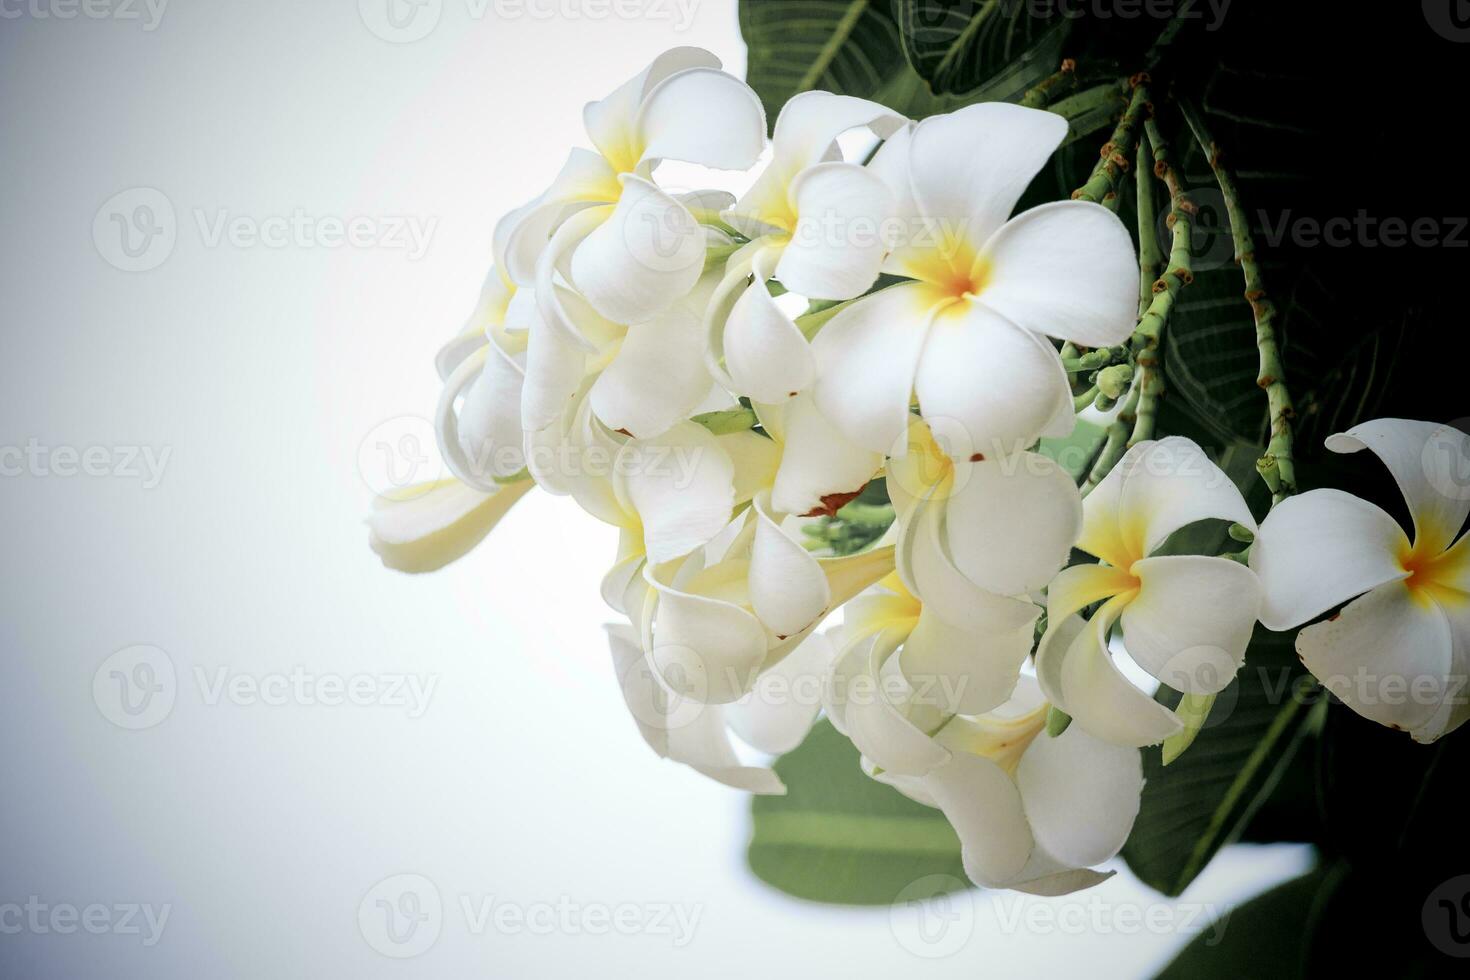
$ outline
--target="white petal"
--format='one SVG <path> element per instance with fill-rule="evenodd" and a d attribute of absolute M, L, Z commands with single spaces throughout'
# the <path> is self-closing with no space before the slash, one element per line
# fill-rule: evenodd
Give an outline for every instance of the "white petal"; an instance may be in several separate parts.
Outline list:
<path fill-rule="evenodd" d="M 915 692 L 905 685 L 900 671 L 883 668 L 905 635 L 904 631 L 887 628 L 862 644 L 867 651 L 867 662 L 863 671 L 848 678 L 845 687 L 846 706 L 844 720 L 850 737 L 859 750 L 881 768 L 901 774 L 924 775 L 949 760 L 951 753 L 913 725 L 904 712 Z"/>
<path fill-rule="evenodd" d="M 741 292 L 726 320 L 722 338 L 725 366 L 734 389 L 757 402 L 776 404 L 810 387 L 815 377 L 815 360 L 808 342 L 792 319 L 777 304 L 765 284 L 770 275 L 769 260 L 764 254 L 754 264 L 755 280 Z"/>
<path fill-rule="evenodd" d="M 882 232 L 893 208 L 892 194 L 880 178 L 859 165 L 841 162 L 828 162 L 803 170 L 791 184 L 790 193 L 798 218 L 790 243 L 783 250 L 775 275 L 788 290 L 812 298 L 843 300 L 858 296 L 874 285 L 886 250 Z"/>
<path fill-rule="evenodd" d="M 444 480 L 432 484 L 411 486 L 392 496 L 377 497 L 367 522 L 370 530 L 370 545 L 386 566 L 400 571 L 416 573 L 436 570 L 464 555 L 483 539 L 510 507 L 535 484 L 528 480 L 506 486 L 490 494 L 475 490 L 455 480 Z"/>
<path fill-rule="evenodd" d="M 870 481 L 882 465 L 882 455 L 852 443 L 821 414 L 810 394 L 803 394 L 786 402 L 781 417 L 784 446 L 771 495 L 773 508 L 782 513 L 808 515 L 826 509 L 830 501 L 859 490 Z"/>
<path fill-rule="evenodd" d="M 1135 749 L 1117 746 L 1095 739 L 1075 725 L 1057 737 L 1038 736 L 1028 748 L 1015 775 L 1036 844 L 1068 866 L 1079 868 L 1093 867 L 1114 857 L 1127 839 L 1140 808 L 1143 779 L 1140 753 Z"/>
<path fill-rule="evenodd" d="M 1387 726 L 1407 731 L 1426 725 L 1436 714 L 1443 700 L 1452 663 L 1452 638 L 1449 622 L 1439 605 L 1413 593 L 1403 582 L 1394 581 L 1380 586 L 1345 606 L 1337 617 L 1302 629 L 1295 644 L 1304 664 L 1324 686 L 1360 715 Z"/>
<path fill-rule="evenodd" d="M 1254 529 L 1255 521 L 1237 487 L 1223 471 L 1207 457 L 1197 444 L 1183 437 L 1172 436 L 1155 442 L 1140 443 L 1127 453 L 1115 469 L 1122 471 L 1116 510 L 1118 531 L 1127 547 L 1141 550 L 1131 556 L 1136 560 L 1153 552 L 1176 530 L 1202 519 L 1228 520 Z M 1084 511 L 1105 507 L 1106 495 L 1092 504 L 1096 491 L 1084 501 Z"/>
<path fill-rule="evenodd" d="M 906 123 L 907 119 L 885 106 L 863 99 L 821 91 L 806 91 L 793 96 L 782 107 L 775 123 L 773 134 L 773 158 L 794 167 L 804 167 L 828 159 L 838 136 L 847 131 L 860 127 L 870 128 L 878 138 L 886 139 Z"/>
<path fill-rule="evenodd" d="M 833 652 L 831 643 L 826 634 L 813 634 L 778 664 L 761 674 L 753 690 L 747 697 L 725 709 L 727 722 L 733 731 L 745 742 L 760 751 L 774 755 L 784 754 L 799 746 L 808 733 L 821 705 L 822 680 Z"/>
<path fill-rule="evenodd" d="M 1274 631 L 1296 627 L 1342 602 L 1385 583 L 1408 577 L 1398 558 L 1409 550 L 1409 541 L 1395 520 L 1375 505 L 1336 489 L 1320 489 L 1289 498 L 1276 506 L 1262 523 L 1251 550 L 1250 565 L 1259 577 L 1263 592 L 1262 623 Z"/>
<path fill-rule="evenodd" d="M 926 301 L 929 293 L 918 285 L 899 284 L 860 299 L 834 316 L 814 339 L 812 347 L 817 362 L 818 380 L 814 390 L 817 407 L 852 443 L 875 452 L 888 453 L 906 431 L 915 372 L 933 312 Z"/>
<path fill-rule="evenodd" d="M 904 677 L 924 696 L 947 714 L 977 715 L 991 710 L 1007 702 L 1015 688 L 1021 667 L 1030 653 L 1034 634 L 1031 622 L 1011 632 L 980 633 L 950 626 L 931 608 L 926 606 L 900 654 Z"/>
<path fill-rule="evenodd" d="M 693 312 L 683 303 L 648 321 L 629 328 L 617 354 L 595 382 L 590 394 L 594 411 L 608 426 L 644 439 L 660 434 L 691 414 L 707 394 L 712 381 L 704 365 L 704 343 L 700 331 L 701 311 Z"/>
<path fill-rule="evenodd" d="M 794 636 L 811 626 L 825 614 L 832 599 L 828 583 L 818 562 L 804 546 L 787 534 L 769 515 L 767 494 L 755 497 L 757 521 L 750 562 L 749 594 L 753 611 L 763 624 L 780 639 Z"/>
<path fill-rule="evenodd" d="M 447 381 L 454 369 L 470 354 L 485 344 L 490 330 L 502 323 L 515 290 L 514 286 L 507 283 L 497 266 L 492 266 L 484 279 L 475 308 L 453 338 L 437 351 L 435 365 L 441 380 Z"/>
<path fill-rule="evenodd" d="M 522 439 L 521 405 L 524 370 L 495 341 L 488 345 L 483 370 L 467 392 L 457 417 L 458 443 L 475 473 L 501 479 L 514 475 L 525 467 Z"/>
<path fill-rule="evenodd" d="M 554 231 L 569 215 L 592 204 L 610 203 L 617 199 L 619 188 L 615 172 L 601 155 L 581 148 L 574 148 L 554 181 L 540 196 L 508 214 L 498 222 L 495 231 L 495 258 L 511 281 L 523 286 L 534 284 L 536 263 Z"/>
<path fill-rule="evenodd" d="M 781 460 L 780 447 L 775 441 L 751 430 L 746 430 L 715 437 L 717 443 L 731 460 L 735 470 L 734 481 L 735 503 L 739 504 L 751 499 L 762 490 L 769 488 L 776 478 L 777 468 Z"/>
<path fill-rule="evenodd" d="M 1159 743 L 1183 727 L 1175 714 L 1132 685 L 1120 672 L 1107 648 L 1106 633 L 1119 611 L 1109 603 L 1101 609 L 1065 650 L 1058 670 L 1053 674 L 1044 670 L 1038 653 L 1038 678 L 1052 676 L 1060 682 L 1054 703 L 1092 735 L 1118 745 L 1138 747 Z"/>
<path fill-rule="evenodd" d="M 1128 230 L 1115 214 L 1100 205 L 1081 201 L 1061 201 L 1038 206 L 1009 221 L 987 242 L 980 259 L 987 277 L 979 301 L 1023 328 L 1094 348 L 1120 344 L 1132 334 L 1137 316 L 1137 261 Z"/>
<path fill-rule="evenodd" d="M 1059 356 L 1046 340 L 1018 327 L 981 305 L 958 303 L 947 308 L 934 319 L 918 367 L 915 385 L 923 418 L 965 435 L 971 448 L 987 458 L 1015 454 L 1049 431 L 1063 408 L 1069 420 L 1073 414 L 1070 390 Z"/>
<path fill-rule="evenodd" d="M 636 162 L 638 137 L 638 114 L 647 96 L 654 87 L 676 73 L 694 68 L 720 69 L 722 63 L 715 55 L 701 48 L 683 46 L 670 49 L 657 56 L 650 65 L 602 100 L 588 103 L 583 110 L 584 124 L 590 138 L 606 157 L 630 164 Z M 635 159 L 622 161 L 630 155 Z"/>
<path fill-rule="evenodd" d="M 720 704 L 736 701 L 752 688 L 767 653 L 767 632 L 753 615 L 734 603 L 676 588 L 670 583 L 676 568 L 649 565 L 644 575 L 658 595 L 649 651 L 650 659 L 662 678 L 676 693 L 703 703 Z M 712 578 L 727 577 L 733 581 L 748 572 L 743 563 L 727 562 L 728 567 L 707 570 L 702 579 L 697 575 L 691 588 L 710 584 Z"/>
<path fill-rule="evenodd" d="M 524 431 L 535 432 L 550 426 L 564 415 L 581 386 L 587 372 L 587 355 L 583 348 L 567 342 L 560 333 L 549 328 L 543 323 L 538 323 L 528 334 L 528 345 L 521 397 L 520 414 Z"/>
<path fill-rule="evenodd" d="M 643 102 L 638 119 L 644 160 L 666 159 L 689 162 L 719 169 L 742 170 L 752 166 L 764 148 L 766 127 L 764 111 L 756 94 L 744 82 L 713 68 L 692 68 L 668 77 L 653 88 Z"/>
<path fill-rule="evenodd" d="M 626 625 L 608 626 L 614 664 L 625 701 L 645 741 L 661 756 L 690 766 L 708 777 L 737 789 L 760 794 L 782 794 L 786 789 L 771 769 L 741 765 L 731 745 L 719 707 L 694 704 L 670 694 L 647 664 L 636 632 Z"/>
<path fill-rule="evenodd" d="M 1033 848 L 1033 838 L 1016 784 L 999 766 L 987 759 L 967 754 L 957 754 L 948 762 L 924 776 L 923 788 L 943 812 L 959 836 L 962 846 L 962 860 L 966 873 L 976 884 L 986 887 L 1000 887 L 1019 874 L 1026 865 Z"/>
<path fill-rule="evenodd" d="M 947 501 L 945 527 L 949 552 L 958 568 L 972 581 L 989 591 L 1004 595 L 1019 595 L 1041 590 L 1066 562 L 1081 526 L 1082 502 L 1073 479 L 1051 459 L 1028 451 L 1013 457 L 957 464 L 954 490 Z"/>
<path fill-rule="evenodd" d="M 1053 113 L 993 102 L 968 106 L 954 112 L 925 119 L 913 133 L 909 154 L 910 177 L 917 199 L 927 215 L 946 220 L 966 240 L 979 247 L 1007 220 L 1023 192 L 1067 134 L 1066 121 Z M 1130 277 L 1136 303 L 1136 266 Z"/>
<path fill-rule="evenodd" d="M 1444 701 L 1426 723 L 1411 731 L 1416 741 L 1431 742 L 1453 731 L 1470 719 L 1470 596 L 1462 592 L 1456 596 L 1441 592 L 1437 594 L 1436 602 L 1449 623 L 1452 641 L 1451 665 L 1446 680 Z"/>
<path fill-rule="evenodd" d="M 1193 694 L 1213 694 L 1225 689 L 1243 663 L 1261 603 L 1260 584 L 1252 571 L 1232 559 L 1200 556 L 1164 556 L 1145 559 L 1134 564 L 1131 571 L 1142 582 L 1138 595 L 1126 606 L 1122 618 L 1127 653 L 1147 672 L 1175 690 Z"/>
<path fill-rule="evenodd" d="M 1435 555 L 1444 550 L 1456 539 L 1470 511 L 1470 436 L 1449 425 L 1401 419 L 1380 419 L 1359 424 L 1345 433 L 1333 435 L 1326 442 L 1327 448 L 1344 454 L 1368 448 L 1378 455 L 1389 469 L 1406 500 L 1415 528 L 1414 544 L 1421 554 Z"/>
<path fill-rule="evenodd" d="M 685 554 L 706 543 L 727 525 L 734 503 L 734 468 L 730 459 L 710 433 L 697 423 L 685 422 L 652 440 L 631 440 L 624 445 L 613 462 L 614 486 L 627 511 L 638 514 L 644 526 L 646 548 L 651 562 L 660 563 Z"/>
<path fill-rule="evenodd" d="M 557 228 L 550 241 L 537 259 L 534 293 L 536 313 L 528 327 L 540 323 L 556 333 L 559 339 L 588 353 L 598 353 L 598 344 L 593 338 L 607 333 L 609 329 L 606 319 L 599 314 L 583 299 L 561 285 L 571 274 L 571 258 L 575 249 L 594 231 L 608 221 L 614 212 L 614 207 L 605 206 L 587 209 L 577 214 Z"/>
<path fill-rule="evenodd" d="M 689 293 L 700 277 L 705 255 L 705 235 L 686 206 L 643 179 L 624 174 L 622 196 L 609 217 L 586 235 L 571 256 L 571 281 L 596 311 L 609 320 L 623 324 L 641 323 L 670 308 Z"/>

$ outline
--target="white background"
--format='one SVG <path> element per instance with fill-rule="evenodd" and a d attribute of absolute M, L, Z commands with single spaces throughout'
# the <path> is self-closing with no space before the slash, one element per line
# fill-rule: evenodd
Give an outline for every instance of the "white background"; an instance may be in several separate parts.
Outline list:
<path fill-rule="evenodd" d="M 916 959 L 902 914 L 802 904 L 761 885 L 743 866 L 749 800 L 651 755 L 624 712 L 606 651 L 597 585 L 615 537 L 566 501 L 533 493 L 474 555 L 437 575 L 411 578 L 384 570 L 367 548 L 359 447 L 384 421 L 430 413 L 438 388 L 430 357 L 468 312 L 489 262 L 493 220 L 545 184 L 582 134 L 579 110 L 673 44 L 705 45 L 743 74 L 734 4 L 702 0 L 684 31 L 676 3 L 642 7 L 645 16 L 593 18 L 576 5 L 478 9 L 470 0 L 431 1 L 411 24 L 434 28 L 412 44 L 375 36 L 388 0 L 176 4 L 155 24 L 141 5 L 96 20 L 49 0 L 6 1 L 0 25 L 0 208 L 6 243 L 1 271 L 0 444 L 150 448 L 170 453 L 161 482 L 53 471 L 0 478 L 4 614 L 0 619 L 1 903 L 169 905 L 169 920 L 156 946 L 135 935 L 0 931 L 0 973 L 9 976 L 209 977 L 596 976 L 620 977 L 1148 975 L 1190 938 L 1190 930 L 1004 929 L 1016 896 L 966 895 L 950 908 L 949 957 Z M 696 933 L 681 949 L 667 935 L 471 934 L 460 897 L 521 905 L 665 903 L 700 909 Z M 261 676 L 300 668 L 313 675 L 431 674 L 438 684 L 422 718 L 390 705 L 208 703 L 195 673 Z M 439 939 L 415 960 L 384 958 L 359 933 L 357 908 L 377 881 L 400 872 L 427 876 L 446 903 Z M 394 247 L 330 247 L 310 238 L 275 247 L 209 240 L 221 216 L 256 225 L 300 213 L 310 219 L 403 216 L 433 229 L 422 257 Z M 92 698 L 93 675 L 111 653 L 137 643 L 165 650 L 177 673 L 176 704 L 161 724 L 133 732 L 112 724 Z M 176 244 L 156 269 L 129 273 L 111 266 L 92 240 L 98 209 L 115 194 L 141 186 L 161 191 L 175 211 Z M 1239 901 L 1306 866 L 1299 849 L 1233 850 L 1184 897 L 1193 906 Z M 1105 912 L 1164 903 L 1124 872 L 1098 890 L 1042 904 Z"/>

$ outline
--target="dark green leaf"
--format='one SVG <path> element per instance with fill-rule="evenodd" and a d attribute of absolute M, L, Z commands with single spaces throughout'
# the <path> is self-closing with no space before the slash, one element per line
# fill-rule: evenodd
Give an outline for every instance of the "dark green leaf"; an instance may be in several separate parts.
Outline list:
<path fill-rule="evenodd" d="M 949 875 L 960 888 L 967 882 L 961 865 L 959 840 L 940 812 L 907 799 L 892 788 L 868 778 L 859 767 L 859 754 L 850 742 L 823 719 L 799 748 L 779 759 L 774 767 L 789 789 L 786 796 L 755 796 L 752 805 L 754 832 L 747 858 L 756 876 L 784 892 L 813 901 L 861 905 L 888 904 L 917 879 L 931 875 Z"/>
<path fill-rule="evenodd" d="M 908 63 L 936 94 L 970 93 L 984 86 L 987 99 L 1014 99 L 1037 81 L 1056 70 L 1071 21 L 1060 16 L 1054 7 L 1037 11 L 1033 5 L 1002 0 L 895 0 L 894 9 Z"/>

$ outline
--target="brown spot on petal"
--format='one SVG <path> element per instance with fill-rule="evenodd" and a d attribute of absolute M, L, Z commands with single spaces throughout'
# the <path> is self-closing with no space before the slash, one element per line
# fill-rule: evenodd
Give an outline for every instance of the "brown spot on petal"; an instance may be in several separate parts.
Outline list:
<path fill-rule="evenodd" d="M 970 462 L 980 462 L 985 461 L 985 457 L 983 453 L 976 453 L 970 455 Z"/>
<path fill-rule="evenodd" d="M 863 487 L 859 487 L 856 491 L 823 495 L 820 499 L 822 505 L 801 516 L 808 517 L 817 517 L 822 516 L 835 517 L 838 510 L 861 494 Z"/>

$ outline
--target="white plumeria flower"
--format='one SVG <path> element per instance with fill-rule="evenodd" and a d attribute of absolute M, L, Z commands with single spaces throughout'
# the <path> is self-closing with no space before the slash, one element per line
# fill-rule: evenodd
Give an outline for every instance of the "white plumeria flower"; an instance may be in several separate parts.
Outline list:
<path fill-rule="evenodd" d="M 883 455 L 853 444 L 825 419 L 817 409 L 808 392 L 774 405 L 755 403 L 754 407 L 763 429 L 780 448 L 780 463 L 770 487 L 771 508 L 777 513 L 809 517 L 823 514 L 830 515 L 857 495 L 882 467 Z"/>
<path fill-rule="evenodd" d="M 659 563 L 651 555 L 643 574 L 650 588 L 640 618 L 645 651 L 665 683 L 682 696 L 713 704 L 734 702 L 749 692 L 760 673 L 779 662 L 817 627 L 828 613 L 892 571 L 894 558 L 891 545 L 840 558 L 816 558 L 803 547 L 792 521 L 777 521 L 769 510 L 769 494 L 763 491 L 717 540 L 683 560 Z"/>
<path fill-rule="evenodd" d="M 808 388 L 815 378 L 815 364 L 806 339 L 794 321 L 775 302 L 765 284 L 774 277 L 790 292 L 813 298 L 843 301 L 863 294 L 876 280 L 886 248 L 882 229 L 893 208 L 892 195 L 882 179 L 861 165 L 842 161 L 837 136 L 863 126 L 885 139 L 908 121 L 902 116 L 874 102 L 814 90 L 794 96 L 782 109 L 774 126 L 772 158 L 751 189 L 721 216 L 752 241 L 731 259 L 706 321 L 710 340 L 711 369 L 727 388 L 773 404 Z"/>
<path fill-rule="evenodd" d="M 370 545 L 388 568 L 411 573 L 434 571 L 462 557 L 483 539 L 509 510 L 534 484 L 528 478 L 487 492 L 475 489 L 451 478 L 431 483 L 408 486 L 399 491 L 377 497 L 367 521 L 370 531 Z"/>
<path fill-rule="evenodd" d="M 608 626 L 612 656 L 624 699 L 644 740 L 660 756 L 685 765 L 723 784 L 755 794 L 784 795 L 785 787 L 771 768 L 742 763 L 730 739 L 731 733 L 759 752 L 779 756 L 797 747 L 808 733 L 821 705 L 820 693 L 832 646 L 824 634 L 813 634 L 758 679 L 752 691 L 738 702 L 722 705 L 707 704 L 686 698 L 668 688 L 649 664 L 636 629 L 625 624 Z"/>
<path fill-rule="evenodd" d="M 1113 212 L 1091 202 L 1067 201 L 1045 204 L 1007 220 L 1025 188 L 1067 134 L 1067 123 L 1056 114 L 1000 103 L 984 103 L 928 119 L 889 138 L 869 167 L 894 189 L 898 219 L 906 226 L 882 270 L 911 279 L 857 300 L 826 323 L 813 341 L 818 375 L 815 391 L 819 408 L 856 443 L 887 453 L 906 429 L 911 399 L 916 392 L 922 416 L 955 420 L 968 434 L 967 442 L 991 457 L 1024 449 L 1042 435 L 1065 436 L 1075 423 L 1071 393 L 1061 360 L 1048 335 L 1094 348 L 1121 343 L 1134 329 L 1137 309 L 1137 265 L 1129 233 Z"/>
<path fill-rule="evenodd" d="M 1379 419 L 1328 438 L 1327 448 L 1343 454 L 1369 449 L 1388 467 L 1407 503 L 1414 530 L 1412 542 L 1395 519 L 1374 504 L 1336 489 L 1317 489 L 1280 502 L 1262 524 L 1249 559 L 1266 592 L 1261 622 L 1275 631 L 1293 628 L 1352 598 L 1336 616 L 1300 631 L 1295 647 L 1309 670 L 1355 712 L 1383 725 L 1410 732 L 1417 741 L 1430 742 L 1462 725 L 1470 715 L 1465 691 L 1470 667 L 1470 536 L 1460 533 L 1470 512 L 1470 437 L 1452 426 L 1401 419 Z"/>
<path fill-rule="evenodd" d="M 1008 701 L 980 714 L 955 714 L 950 686 L 967 678 L 910 664 L 910 648 L 923 641 L 929 610 L 891 578 L 884 589 L 861 597 L 848 606 L 825 705 L 830 720 L 861 750 L 865 771 L 921 803 L 941 810 L 960 838 L 965 872 L 976 884 L 1054 896 L 1088 887 L 1111 875 L 1089 870 L 1117 855 L 1138 813 L 1143 780 L 1139 751 L 1108 744 L 1074 726 L 1055 739 L 1043 735 L 1049 706 L 1041 697 L 1034 679 L 1023 674 Z M 985 636 L 953 634 L 948 638 L 973 653 Z M 952 665 L 961 658 L 940 656 Z"/>
<path fill-rule="evenodd" d="M 1124 746 L 1156 744 L 1183 728 L 1178 716 L 1127 681 L 1114 662 L 1108 645 L 1112 627 L 1121 620 L 1127 653 L 1146 672 L 1182 693 L 1202 695 L 1215 694 L 1229 685 L 1242 663 L 1261 604 L 1260 585 L 1253 571 L 1233 559 L 1211 556 L 1154 554 L 1173 532 L 1199 520 L 1220 519 L 1255 528 L 1255 521 L 1238 489 L 1195 443 L 1179 436 L 1136 444 L 1084 501 L 1083 530 L 1076 547 L 1101 559 L 1101 563 L 1076 565 L 1060 572 L 1048 587 L 1048 629 L 1036 653 L 1036 670 L 1045 696 L 1093 735 Z M 1076 614 L 1099 600 L 1106 600 L 1085 625 Z"/>
<path fill-rule="evenodd" d="M 518 285 L 535 285 L 544 320 L 573 344 L 586 341 L 550 286 L 559 279 L 571 284 L 603 318 L 619 324 L 642 324 L 666 310 L 692 288 L 705 262 L 706 233 L 685 204 L 653 184 L 653 171 L 660 160 L 669 159 L 721 169 L 743 169 L 755 163 L 765 143 L 765 115 L 753 90 L 720 69 L 719 59 L 703 49 L 686 47 L 671 49 L 605 99 L 586 105 L 583 122 L 597 152 L 575 148 L 560 174 L 544 193 L 502 220 L 496 230 L 497 260 Z"/>

